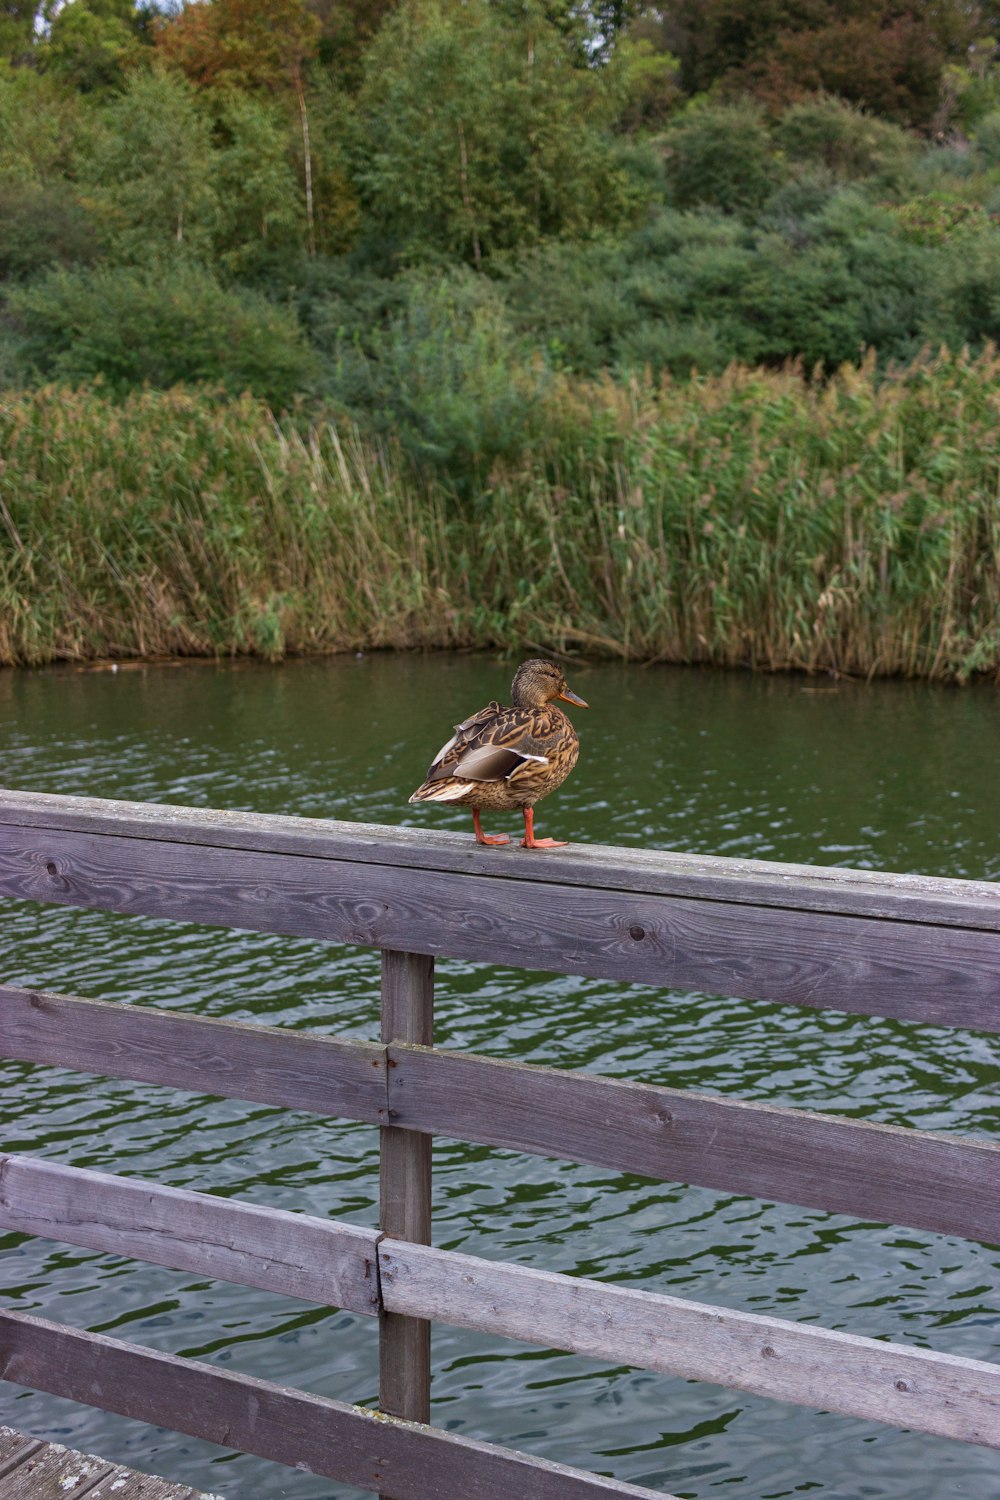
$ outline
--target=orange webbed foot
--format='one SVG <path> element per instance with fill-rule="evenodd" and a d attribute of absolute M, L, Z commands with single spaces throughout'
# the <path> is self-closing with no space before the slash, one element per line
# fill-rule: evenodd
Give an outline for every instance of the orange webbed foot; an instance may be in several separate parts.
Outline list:
<path fill-rule="evenodd" d="M 533 807 L 524 807 L 523 812 L 525 831 L 525 836 L 521 843 L 521 847 L 542 849 L 566 846 L 567 841 L 560 841 L 549 838 L 541 839 L 535 837 L 533 825 Z"/>
<path fill-rule="evenodd" d="M 488 846 L 503 846 L 510 842 L 509 836 L 505 835 L 492 836 L 484 833 L 481 825 L 479 809 L 473 808 L 473 817 L 476 839 L 477 843 Z"/>

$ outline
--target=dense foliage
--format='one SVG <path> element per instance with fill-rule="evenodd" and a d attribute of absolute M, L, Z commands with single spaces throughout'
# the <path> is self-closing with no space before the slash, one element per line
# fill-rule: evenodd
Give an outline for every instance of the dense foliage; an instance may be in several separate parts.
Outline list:
<path fill-rule="evenodd" d="M 952 0 L 811 0 L 753 6 L 738 0 L 679 0 L 651 11 L 635 0 L 582 8 L 561 0 L 202 0 L 166 12 L 126 0 L 70 0 L 55 11 L 27 0 L 0 17 L 0 379 L 22 386 L 54 378 L 103 380 L 109 391 L 201 381 L 228 392 L 246 389 L 280 407 L 322 400 L 376 432 L 396 431 L 417 460 L 436 464 L 466 488 L 534 436 L 525 405 L 556 374 L 721 371 L 731 360 L 776 365 L 793 358 L 828 371 L 875 348 L 882 363 L 913 358 L 925 344 L 980 347 L 1000 333 L 1000 78 L 994 13 Z"/>
<path fill-rule="evenodd" d="M 594 644 L 677 656 L 959 673 L 995 657 L 993 618 L 960 593 L 970 547 L 996 571 L 996 537 L 945 484 L 945 451 L 876 478 L 869 449 L 835 460 L 814 449 L 827 381 L 844 420 L 898 435 L 898 392 L 961 392 L 986 412 L 997 372 L 988 347 L 1000 338 L 1000 20 L 966 0 L 671 0 L 654 8 L 623 0 L 184 0 L 173 9 L 129 0 L 16 0 L 0 13 L 0 389 L 6 388 L 6 442 L 60 445 L 62 403 L 95 476 L 114 475 L 128 501 L 120 575 L 147 580 L 98 624 L 105 572 L 79 577 L 79 630 L 59 616 L 63 591 L 43 584 L 38 526 L 18 508 L 50 483 L 2 451 L 0 557 L 7 572 L 5 660 L 114 649 L 271 649 L 363 641 L 508 640 L 530 629 Z M 343 565 L 291 516 L 291 479 L 324 501 L 314 524 L 368 512 L 389 622 L 381 625 L 294 569 L 314 554 L 334 580 L 363 565 L 346 540 Z M 732 447 L 712 413 L 777 425 L 766 470 L 782 501 L 760 535 L 754 459 L 724 482 L 715 471 Z M 169 464 L 129 479 L 122 443 L 128 422 L 147 423 L 189 476 L 174 487 Z M 969 443 L 989 440 L 986 421 L 955 429 L 956 462 L 981 506 L 995 506 L 996 484 Z M 188 520 L 230 489 L 218 454 L 244 474 L 245 490 L 210 513 L 244 551 L 206 551 Z M 838 529 L 861 523 L 846 495 L 863 472 L 870 540 L 863 569 Z M 624 542 L 641 603 L 587 570 Z M 252 489 L 270 483 L 271 543 L 254 563 Z M 776 608 L 778 556 L 795 585 L 781 624 L 745 610 L 750 593 Z M 152 539 L 188 536 L 187 598 Z M 558 514 L 580 566 L 551 569 L 546 549 Z M 828 482 L 837 485 L 836 556 L 822 540 Z M 908 573 L 939 593 L 923 613 L 906 595 Z M 468 520 L 447 560 L 426 540 Z M 107 516 L 78 512 L 79 539 L 104 533 Z M 327 423 L 355 434 L 351 459 L 326 435 Z M 407 537 L 404 559 L 388 532 L 389 501 Z M 736 570 L 743 569 L 737 614 L 721 623 Z M 600 437 L 610 421 L 618 434 L 614 469 Z M 883 481 L 900 506 L 880 511 L 873 498 Z M 549 578 L 548 603 L 535 596 L 533 565 Z M 103 423 L 115 441 L 102 457 L 93 437 Z M 820 478 L 804 489 L 788 476 L 810 466 Z M 41 508 L 57 534 L 70 512 Z M 462 590 L 473 576 L 484 591 L 475 607 Z M 850 623 L 826 629 L 848 596 Z M 320 474 L 344 480 L 335 501 Z M 958 572 L 938 566 L 954 544 Z M 258 401 L 286 424 L 272 431 Z"/>

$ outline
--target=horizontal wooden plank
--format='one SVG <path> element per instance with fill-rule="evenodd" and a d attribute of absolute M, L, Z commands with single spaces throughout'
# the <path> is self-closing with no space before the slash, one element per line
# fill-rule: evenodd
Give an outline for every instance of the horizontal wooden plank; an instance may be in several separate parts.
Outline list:
<path fill-rule="evenodd" d="M 116 1465 L 112 1472 L 86 1493 L 86 1500 L 222 1500 L 221 1496 L 208 1494 L 150 1475 Z"/>
<path fill-rule="evenodd" d="M 230 1021 L 190 1016 L 147 1008 L 0 986 L 0 1056 L 67 1067 L 87 1072 L 374 1123 L 385 1123 L 385 1064 L 383 1048 L 378 1044 Z"/>
<path fill-rule="evenodd" d="M 572 1072 L 399 1044 L 391 1047 L 387 1102 L 385 1056 L 382 1046 L 100 1002 L 0 987 L 0 1055 L 378 1123 L 582 1162 L 668 1181 L 690 1183 L 996 1243 L 1000 1241 L 1000 1202 L 996 1194 L 1000 1147 L 990 1142 L 957 1138 Z"/>
<path fill-rule="evenodd" d="M 538 857 L 512 847 L 484 850 L 470 836 L 427 828 L 400 827 L 155 804 L 0 790 L 0 824 L 43 831 L 58 829 L 384 865 L 396 868 L 482 875 L 744 903 L 1000 930 L 1000 889 L 992 882 L 685 854 L 667 850 L 574 844 Z"/>
<path fill-rule="evenodd" d="M 10 1468 L 1 1481 L 3 1500 L 81 1500 L 84 1495 L 90 1496 L 96 1484 L 113 1473 L 114 1465 L 103 1459 L 78 1453 L 56 1444 L 41 1445 L 38 1451 Z M 184 1500 L 189 1493 L 188 1487 L 174 1487 L 166 1500 Z"/>
<path fill-rule="evenodd" d="M 1000 1449 L 1000 1366 L 645 1292 L 508 1265 L 396 1241 L 383 1241 L 379 1249 L 383 1298 L 388 1309 L 638 1367 Z"/>
<path fill-rule="evenodd" d="M 24 1387 L 42 1390 L 353 1485 L 363 1490 L 391 1492 L 399 1500 L 429 1500 L 439 1496 L 454 1500 L 604 1500 L 615 1495 L 640 1500 L 665 1500 L 663 1494 L 588 1474 L 540 1459 L 223 1370 L 65 1327 L 28 1315 L 4 1311 L 0 1313 L 0 1377 Z"/>
<path fill-rule="evenodd" d="M 42 1450 L 45 1445 L 43 1441 L 4 1426 L 0 1426 L 0 1479 L 4 1478 L 9 1472 Z"/>
<path fill-rule="evenodd" d="M 389 1117 L 396 1126 L 626 1171 L 661 1180 L 689 1183 L 995 1243 L 1000 1241 L 1000 1145 L 750 1102 L 447 1051 L 395 1044 L 389 1048 Z"/>
<path fill-rule="evenodd" d="M 43 1442 L 6 1427 L 0 1427 L 0 1486 L 4 1499 L 43 1500 L 94 1500 L 221 1500 L 216 1496 L 193 1490 L 187 1483 L 178 1484 L 82 1453 L 59 1444 Z"/>
<path fill-rule="evenodd" d="M 664 988 L 851 1011 L 947 1025 L 1000 1030 L 1000 947 L 993 932 L 898 921 L 554 883 L 547 879 L 516 880 L 490 875 L 412 869 L 72 831 L 5 828 L 0 843 L 0 895 L 146 915 L 648 984 Z"/>
<path fill-rule="evenodd" d="M 378 1312 L 375 1246 L 378 1236 L 375 1230 L 272 1208 L 255 1206 L 135 1178 L 126 1178 L 24 1156 L 0 1154 L 0 1224 L 4 1229 L 61 1241 L 369 1315 Z"/>

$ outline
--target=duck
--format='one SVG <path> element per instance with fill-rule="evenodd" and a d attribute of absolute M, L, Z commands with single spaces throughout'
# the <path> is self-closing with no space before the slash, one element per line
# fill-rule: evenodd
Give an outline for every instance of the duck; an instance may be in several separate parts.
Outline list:
<path fill-rule="evenodd" d="M 538 801 L 561 785 L 578 761 L 579 739 L 570 718 L 554 702 L 560 699 L 585 709 L 590 706 L 568 687 L 562 668 L 553 661 L 530 658 L 519 665 L 512 683 L 510 707 L 493 701 L 454 727 L 455 732 L 434 757 L 424 781 L 409 798 L 409 803 L 440 802 L 471 807 L 476 842 L 488 846 L 509 844 L 508 835 L 487 835 L 482 829 L 481 810 L 522 810 L 525 834 L 520 846 L 531 850 L 564 847 L 567 841 L 536 837 L 534 829 L 534 808 Z"/>

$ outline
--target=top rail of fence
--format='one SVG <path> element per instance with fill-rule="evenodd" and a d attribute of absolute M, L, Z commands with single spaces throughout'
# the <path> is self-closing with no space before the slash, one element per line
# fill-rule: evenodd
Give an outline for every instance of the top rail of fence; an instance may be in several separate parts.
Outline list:
<path fill-rule="evenodd" d="M 575 844 L 539 856 L 515 848 L 480 848 L 466 835 L 373 825 L 0 790 L 0 895 L 632 982 L 672 989 L 851 1011 L 947 1025 L 1000 1030 L 1000 888 L 983 882 Z"/>

